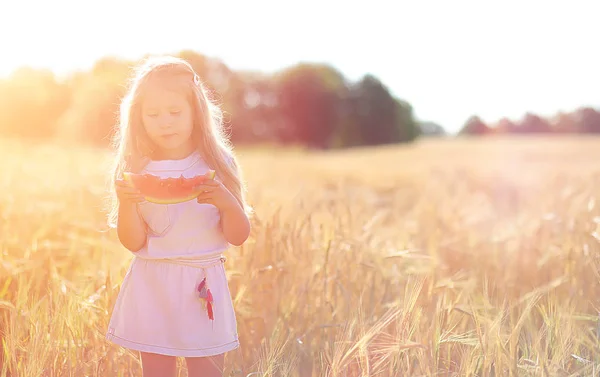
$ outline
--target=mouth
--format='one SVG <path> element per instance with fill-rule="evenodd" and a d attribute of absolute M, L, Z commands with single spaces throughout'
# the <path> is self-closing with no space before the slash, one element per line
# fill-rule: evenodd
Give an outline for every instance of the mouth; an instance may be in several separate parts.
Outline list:
<path fill-rule="evenodd" d="M 166 134 L 161 136 L 163 139 L 168 140 L 176 136 L 177 134 L 175 133 L 171 133 L 173 134 Z"/>

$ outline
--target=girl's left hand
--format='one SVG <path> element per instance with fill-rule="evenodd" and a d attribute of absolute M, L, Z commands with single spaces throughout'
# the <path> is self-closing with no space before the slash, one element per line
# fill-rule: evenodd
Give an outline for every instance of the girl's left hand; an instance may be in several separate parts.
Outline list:
<path fill-rule="evenodd" d="M 213 179 L 208 179 L 196 187 L 204 191 L 197 198 L 197 202 L 201 204 L 209 204 L 213 205 L 222 211 L 238 205 L 237 201 L 228 189 L 220 182 Z"/>

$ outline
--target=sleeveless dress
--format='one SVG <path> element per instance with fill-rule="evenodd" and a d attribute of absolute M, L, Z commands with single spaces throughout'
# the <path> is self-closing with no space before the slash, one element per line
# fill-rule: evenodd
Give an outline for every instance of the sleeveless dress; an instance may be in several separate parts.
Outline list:
<path fill-rule="evenodd" d="M 236 318 L 224 268 L 225 257 L 224 252 L 231 246 L 224 237 L 219 224 L 220 219 L 219 210 L 211 204 L 200 204 L 192 200 L 187 202 L 167 205 L 144 202 L 139 204 L 139 211 L 148 226 L 147 244 L 144 248 L 136 252 L 123 281 L 109 322 L 106 339 L 123 347 L 138 351 L 185 357 L 203 357 L 219 354 L 239 348 Z M 205 174 L 210 169 L 198 153 L 196 152 L 180 160 L 150 161 L 142 172 L 164 177 L 189 177 Z M 207 304 L 206 299 L 199 298 L 199 286 L 204 283 L 203 297 L 206 298 L 208 289 L 212 298 L 212 305 Z M 209 305 L 212 309 L 212 319 L 209 317 Z"/>

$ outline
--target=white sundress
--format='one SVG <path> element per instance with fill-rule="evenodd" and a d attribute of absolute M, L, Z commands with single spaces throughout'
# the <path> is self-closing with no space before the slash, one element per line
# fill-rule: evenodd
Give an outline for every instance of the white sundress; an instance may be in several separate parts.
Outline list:
<path fill-rule="evenodd" d="M 224 252 L 231 246 L 225 239 L 219 225 L 220 217 L 217 207 L 192 200 L 184 203 L 166 205 L 144 202 L 139 205 L 140 211 L 149 228 L 147 243 L 144 248 L 136 252 L 121 286 L 109 323 L 106 339 L 114 343 L 133 350 L 166 355 L 188 357 L 202 357 L 220 354 L 239 348 L 236 318 L 223 264 L 225 260 Z M 190 177 L 205 173 L 210 169 L 196 151 L 184 159 L 152 161 L 142 171 L 162 177 Z M 208 317 L 208 307 L 198 297 L 198 286 L 204 278 L 213 298 L 213 321 Z"/>

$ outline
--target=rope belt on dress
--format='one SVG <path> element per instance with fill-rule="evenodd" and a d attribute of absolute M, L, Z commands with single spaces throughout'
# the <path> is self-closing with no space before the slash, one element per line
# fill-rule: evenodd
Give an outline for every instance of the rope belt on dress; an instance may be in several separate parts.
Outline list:
<path fill-rule="evenodd" d="M 196 288 L 198 298 L 203 304 L 204 308 L 207 312 L 209 319 L 214 321 L 214 314 L 213 309 L 214 305 L 214 301 L 211 290 L 208 288 L 206 269 L 226 262 L 226 257 L 222 254 L 213 254 L 208 256 L 201 256 L 190 258 L 169 258 L 153 259 L 136 256 L 136 258 L 149 261 L 153 261 L 161 263 L 166 263 L 189 266 L 190 267 L 202 269 L 204 272 L 204 277 Z"/>

